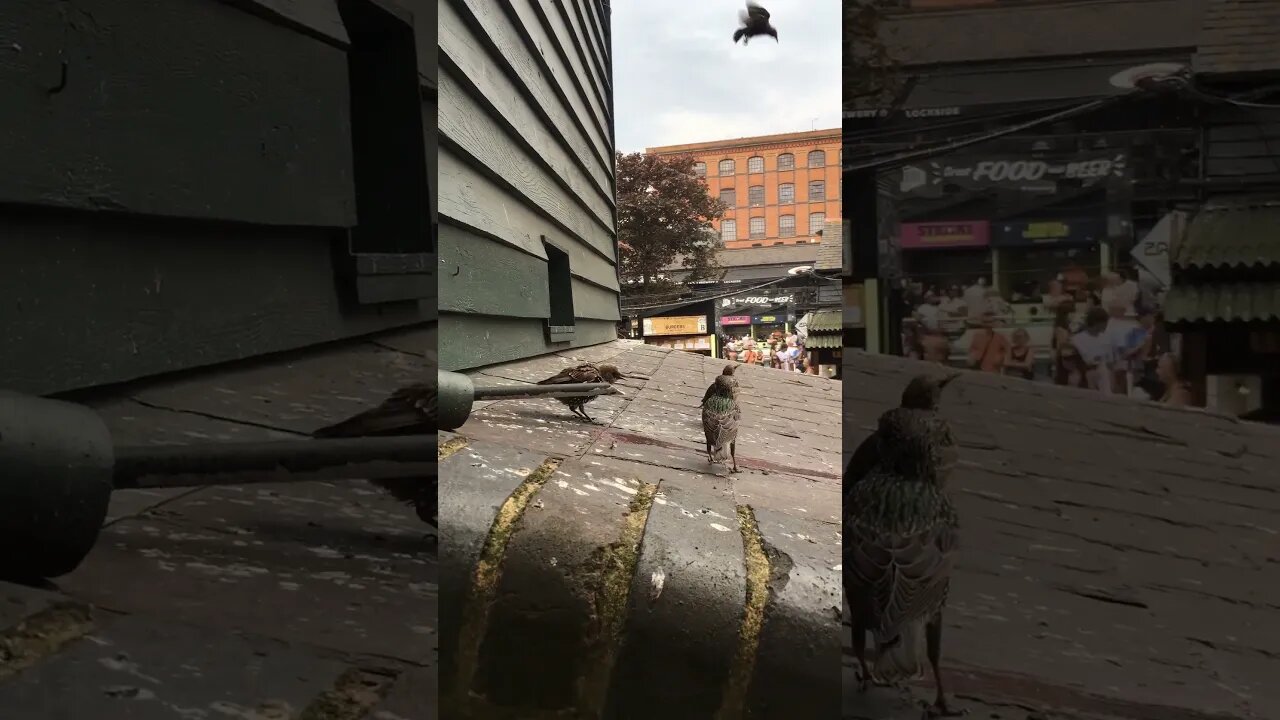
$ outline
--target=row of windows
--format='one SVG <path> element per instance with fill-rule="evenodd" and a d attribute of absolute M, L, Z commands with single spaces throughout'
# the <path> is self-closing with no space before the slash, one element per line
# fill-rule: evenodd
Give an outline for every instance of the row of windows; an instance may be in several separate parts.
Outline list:
<path fill-rule="evenodd" d="M 777 237 L 787 238 L 796 236 L 796 223 L 794 215 L 783 215 L 778 218 L 778 230 Z M 749 239 L 756 240 L 766 238 L 765 217 L 751 217 L 749 221 Z M 737 240 L 737 232 L 736 219 L 722 219 L 720 226 L 721 240 L 727 242 Z M 809 213 L 809 221 L 808 234 L 812 235 L 825 228 L 825 213 L 821 212 Z"/>
<path fill-rule="evenodd" d="M 795 186 L 791 183 L 783 183 L 778 185 L 778 205 L 795 204 Z M 808 188 L 808 202 L 822 202 L 826 201 L 824 181 L 809 181 Z M 750 186 L 748 190 L 748 207 L 761 207 L 765 205 L 765 191 L 764 186 Z M 719 200 L 729 208 L 736 208 L 736 194 L 734 189 L 728 188 L 720 190 Z"/>
<path fill-rule="evenodd" d="M 825 152 L 821 150 L 812 150 L 807 155 L 807 168 L 820 168 L 825 167 Z M 795 156 L 790 153 L 784 153 L 777 156 L 777 169 L 780 171 L 795 170 Z M 764 173 L 764 158 L 760 156 L 753 156 L 748 159 L 748 174 Z M 736 171 L 735 161 L 731 159 L 722 159 L 718 165 L 718 172 L 720 176 L 734 175 Z M 706 177 L 706 162 L 696 162 L 694 168 L 696 174 L 700 177 Z"/>

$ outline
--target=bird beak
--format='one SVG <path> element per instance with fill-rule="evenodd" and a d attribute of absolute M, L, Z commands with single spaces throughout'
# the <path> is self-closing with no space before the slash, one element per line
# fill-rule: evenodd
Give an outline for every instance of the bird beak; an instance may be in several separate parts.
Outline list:
<path fill-rule="evenodd" d="M 955 373 L 946 377 L 939 381 L 938 386 L 940 389 L 945 387 L 948 384 L 962 375 L 962 373 Z"/>

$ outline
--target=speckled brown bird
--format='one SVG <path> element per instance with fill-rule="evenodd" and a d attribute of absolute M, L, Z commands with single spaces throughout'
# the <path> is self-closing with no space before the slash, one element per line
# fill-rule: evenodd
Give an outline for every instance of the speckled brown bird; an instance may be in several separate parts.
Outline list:
<path fill-rule="evenodd" d="M 712 396 L 715 391 L 716 386 L 715 381 L 708 387 L 700 404 L 700 407 L 705 406 L 707 400 Z M 723 370 L 721 375 L 733 377 L 735 370 L 735 365 L 727 365 Z"/>
<path fill-rule="evenodd" d="M 900 406 L 881 415 L 874 438 L 876 449 L 871 466 L 846 489 L 844 508 L 844 587 L 851 614 L 855 655 L 860 667 L 862 689 L 871 681 L 886 685 L 923 676 L 926 659 L 935 679 L 936 697 L 929 716 L 955 716 L 960 714 L 949 707 L 939 669 L 941 650 L 942 615 L 949 589 L 953 559 L 958 543 L 958 518 L 944 485 L 955 462 L 955 442 L 948 425 L 936 412 L 941 388 L 955 376 L 940 381 L 922 376 L 912 380 Z M 875 655 L 868 663 L 865 645 L 867 631 L 873 635 Z"/>
<path fill-rule="evenodd" d="M 617 367 L 611 364 L 596 365 L 591 363 L 583 363 L 576 366 L 565 368 L 555 375 L 535 383 L 539 385 L 594 383 L 606 382 L 612 384 L 618 380 L 629 377 L 619 371 Z M 576 415 L 581 417 L 590 422 L 596 422 L 585 411 L 585 405 L 594 400 L 596 396 L 557 398 L 563 403 Z"/>
<path fill-rule="evenodd" d="M 935 417 L 944 388 L 962 374 L 953 373 L 940 378 L 923 375 L 915 376 L 908 384 L 901 396 L 899 408 L 926 411 Z M 879 432 L 873 432 L 856 449 L 843 475 L 843 494 L 847 496 L 852 487 L 876 466 L 879 459 Z M 938 451 L 943 454 L 940 458 L 939 471 L 948 474 L 955 464 L 955 445 L 951 435 L 949 425 L 942 421 L 937 430 L 939 436 Z"/>
<path fill-rule="evenodd" d="M 437 383 L 433 381 L 417 383 L 396 390 L 378 406 L 335 424 L 313 431 L 313 437 L 325 438 L 424 435 L 437 434 Z M 401 501 L 412 505 L 420 519 L 438 528 L 438 478 L 402 478 L 370 481 Z"/>
<path fill-rule="evenodd" d="M 708 462 L 712 464 L 728 460 L 732 462 L 731 472 L 739 472 L 736 463 L 736 439 L 738 435 L 741 412 L 737 400 L 738 382 L 730 375 L 722 374 L 716 378 L 708 392 L 710 397 L 704 398 L 702 406 L 702 419 L 705 437 Z"/>

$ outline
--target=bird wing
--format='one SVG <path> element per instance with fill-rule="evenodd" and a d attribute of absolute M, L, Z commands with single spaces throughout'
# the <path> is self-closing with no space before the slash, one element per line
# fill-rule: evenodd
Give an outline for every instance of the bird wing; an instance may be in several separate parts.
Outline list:
<path fill-rule="evenodd" d="M 898 534 L 884 531 L 854 519 L 845 526 L 845 571 L 849 574 L 850 590 L 858 594 L 857 605 L 879 629 L 891 630 L 915 620 L 930 617 L 941 608 L 948 591 L 957 532 L 954 522 L 940 521 L 912 534 Z"/>
<path fill-rule="evenodd" d="M 711 398 L 714 393 L 716 386 L 717 385 L 713 382 L 707 389 L 701 402 L 700 401 L 700 406 L 705 406 L 707 400 Z"/>
<path fill-rule="evenodd" d="M 856 448 L 844 473 L 842 483 L 843 495 L 847 498 L 855 485 L 870 473 L 880 460 L 879 445 L 879 432 L 873 432 Z"/>
<path fill-rule="evenodd" d="M 435 433 L 438 429 L 436 409 L 436 388 L 433 384 L 419 383 L 398 389 L 377 407 L 364 411 L 338 423 L 313 431 L 313 437 L 324 438 L 425 434 Z"/>
<path fill-rule="evenodd" d="M 755 3 L 748 0 L 746 4 L 747 6 L 746 13 L 754 20 L 767 22 L 770 17 L 770 13 L 763 7 Z"/>
<path fill-rule="evenodd" d="M 603 382 L 597 367 L 589 363 L 584 363 L 579 365 L 563 369 L 557 374 L 536 383 L 541 385 L 592 383 Z"/>
<path fill-rule="evenodd" d="M 735 441 L 738 434 L 740 411 L 735 402 L 731 408 L 724 410 L 716 410 L 704 406 L 702 415 L 704 432 L 707 442 L 714 447 L 723 447 Z"/>

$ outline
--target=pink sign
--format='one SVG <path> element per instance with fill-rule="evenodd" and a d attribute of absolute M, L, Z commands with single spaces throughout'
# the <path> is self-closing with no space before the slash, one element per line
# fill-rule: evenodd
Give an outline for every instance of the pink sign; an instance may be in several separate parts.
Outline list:
<path fill-rule="evenodd" d="M 988 221 L 951 221 L 944 222 L 902 223 L 901 228 L 901 248 L 908 249 L 948 248 L 961 247 L 987 247 L 990 242 L 990 225 Z"/>
<path fill-rule="evenodd" d="M 720 319 L 721 326 L 746 325 L 751 325 L 751 316 L 747 315 L 748 316 L 722 316 Z"/>

